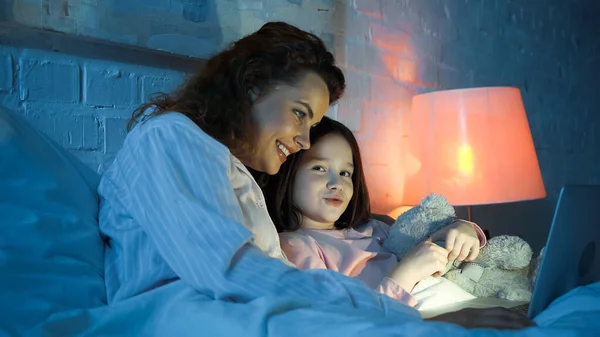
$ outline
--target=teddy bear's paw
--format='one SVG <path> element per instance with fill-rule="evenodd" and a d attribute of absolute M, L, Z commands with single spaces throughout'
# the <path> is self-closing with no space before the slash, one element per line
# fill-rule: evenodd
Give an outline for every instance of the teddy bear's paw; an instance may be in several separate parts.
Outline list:
<path fill-rule="evenodd" d="M 513 301 L 530 301 L 531 299 L 532 294 L 530 291 L 523 289 L 503 289 L 505 290 L 501 290 L 498 294 L 498 298 Z"/>
<path fill-rule="evenodd" d="M 473 294 L 474 289 L 476 284 L 474 281 L 462 274 L 460 270 L 449 270 L 443 277 L 451 281 L 457 285 L 464 290 L 472 294 Z"/>
<path fill-rule="evenodd" d="M 448 270 L 444 275 L 444 277 L 452 281 L 453 281 L 456 279 L 462 278 L 463 277 L 461 274 L 460 270 Z"/>

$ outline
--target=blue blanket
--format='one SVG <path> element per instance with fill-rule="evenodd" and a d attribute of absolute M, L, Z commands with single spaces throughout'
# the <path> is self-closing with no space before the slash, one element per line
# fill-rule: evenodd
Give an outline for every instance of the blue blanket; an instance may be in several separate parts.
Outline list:
<path fill-rule="evenodd" d="M 215 300 L 200 294 L 179 280 L 168 285 L 129 299 L 110 307 L 71 311 L 54 315 L 44 324 L 33 329 L 32 334 L 38 336 L 203 336 L 328 336 L 421 336 L 425 337 L 442 336 L 545 336 L 549 337 L 600 336 L 600 283 L 578 288 L 559 298 L 535 319 L 539 327 L 516 331 L 466 330 L 449 324 L 424 321 L 412 314 L 392 319 L 345 307 L 326 307 L 314 308 L 304 301 L 292 298 L 266 297 L 246 303 L 234 303 Z"/>

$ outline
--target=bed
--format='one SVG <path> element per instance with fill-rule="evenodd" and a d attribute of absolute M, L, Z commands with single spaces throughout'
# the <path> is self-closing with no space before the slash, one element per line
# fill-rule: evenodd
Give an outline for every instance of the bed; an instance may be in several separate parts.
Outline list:
<path fill-rule="evenodd" d="M 392 317 L 336 306 L 314 308 L 299 299 L 278 297 L 261 298 L 247 303 L 233 303 L 214 300 L 198 293 L 179 280 L 111 306 L 107 306 L 103 275 L 103 241 L 99 234 L 97 220 L 98 196 L 95 190 L 100 177 L 55 143 L 29 126 L 18 114 L 0 108 L 0 233 L 0 336 L 292 336 L 449 336 L 600 336 L 600 284 L 579 288 L 558 299 L 535 320 L 540 327 L 518 332 L 467 331 L 455 326 L 439 323 L 424 323 L 418 312 L 408 306 L 405 313 Z"/>

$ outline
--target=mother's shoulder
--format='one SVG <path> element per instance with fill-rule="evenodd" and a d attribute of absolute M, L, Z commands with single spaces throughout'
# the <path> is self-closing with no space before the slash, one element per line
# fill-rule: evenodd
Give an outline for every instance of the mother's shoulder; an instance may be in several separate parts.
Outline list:
<path fill-rule="evenodd" d="M 199 126 L 188 117 L 182 113 L 174 111 L 169 111 L 146 119 L 136 125 L 132 133 L 137 133 L 139 137 L 151 133 L 158 130 L 165 141 L 174 141 L 174 147 L 179 142 L 183 142 L 187 139 L 206 146 L 206 150 L 215 151 L 222 154 L 229 154 L 229 150 L 226 146 L 215 139 L 202 130 Z"/>

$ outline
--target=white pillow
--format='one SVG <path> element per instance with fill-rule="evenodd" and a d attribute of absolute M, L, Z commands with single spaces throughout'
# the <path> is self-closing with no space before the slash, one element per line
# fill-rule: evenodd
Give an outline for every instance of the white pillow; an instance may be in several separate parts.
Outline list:
<path fill-rule="evenodd" d="M 417 284 L 411 294 L 417 299 L 418 303 L 415 308 L 420 311 L 427 310 L 431 310 L 446 305 L 473 299 L 476 297 L 464 290 L 454 283 L 447 279 L 442 277 L 436 278 L 432 277 L 428 277 Z"/>

